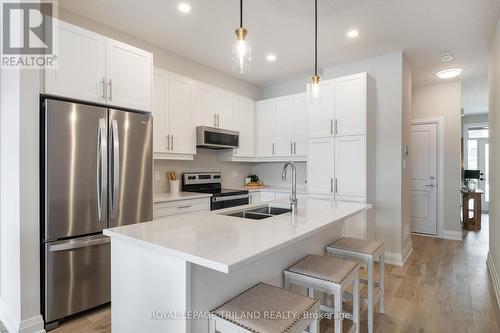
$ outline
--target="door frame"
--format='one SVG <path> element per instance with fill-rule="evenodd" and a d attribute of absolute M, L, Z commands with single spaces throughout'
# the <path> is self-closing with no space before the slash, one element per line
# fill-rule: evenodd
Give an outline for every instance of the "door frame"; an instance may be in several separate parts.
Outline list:
<path fill-rule="evenodd" d="M 447 239 L 457 239 L 452 235 L 448 235 L 444 228 L 444 197 L 443 184 L 442 180 L 444 179 L 444 121 L 445 123 L 444 117 L 435 117 L 431 118 L 418 118 L 410 120 L 410 134 L 411 132 L 411 126 L 416 125 L 437 124 L 437 186 L 436 185 L 437 192 L 437 215 L 436 219 L 437 227 L 437 235 L 435 236 L 430 235 L 430 237 L 435 237 Z"/>

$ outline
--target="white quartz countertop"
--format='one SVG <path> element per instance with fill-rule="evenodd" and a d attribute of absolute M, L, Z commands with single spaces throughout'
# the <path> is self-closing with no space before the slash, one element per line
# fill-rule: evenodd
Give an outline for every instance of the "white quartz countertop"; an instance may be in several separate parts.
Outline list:
<path fill-rule="evenodd" d="M 211 194 L 204 193 L 188 192 L 181 192 L 177 193 L 155 193 L 153 196 L 153 202 L 156 203 L 168 202 L 184 200 L 203 198 L 209 198 L 213 195 Z"/>
<path fill-rule="evenodd" d="M 202 212 L 173 216 L 154 221 L 113 228 L 104 230 L 104 234 L 114 239 L 160 251 L 170 256 L 225 273 L 229 273 L 239 268 L 321 230 L 370 208 L 371 204 L 311 199 L 299 200 L 298 213 L 294 215 L 288 213 L 261 220 L 254 220 L 228 216 L 220 213 L 235 212 L 240 211 L 246 208 L 264 206 L 269 203 L 263 203 L 236 207 L 218 211 Z M 271 201 L 272 206 L 286 206 L 286 200 Z"/>

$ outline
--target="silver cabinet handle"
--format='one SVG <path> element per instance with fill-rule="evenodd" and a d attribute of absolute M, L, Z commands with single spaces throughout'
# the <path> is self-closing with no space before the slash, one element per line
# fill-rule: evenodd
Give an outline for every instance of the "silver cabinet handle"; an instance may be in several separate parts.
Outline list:
<path fill-rule="evenodd" d="M 183 206 L 179 206 L 176 208 L 180 209 L 184 209 L 192 207 L 192 205 L 185 205 Z"/>
<path fill-rule="evenodd" d="M 96 238 L 90 237 L 83 240 L 78 240 L 64 241 L 60 242 L 62 243 L 49 245 L 48 250 L 50 252 L 54 252 L 67 251 L 80 248 L 99 245 L 107 244 L 111 241 L 109 237 L 105 236 L 98 235 L 98 237 L 93 236 Z"/>
<path fill-rule="evenodd" d="M 171 141 L 170 149 L 173 151 L 174 149 L 174 135 L 170 135 Z"/>
<path fill-rule="evenodd" d="M 117 198 L 119 189 L 120 175 L 120 148 L 118 128 L 118 124 L 116 119 L 113 119 L 111 129 L 110 127 L 111 134 L 110 136 L 112 140 L 111 146 L 112 148 L 112 185 L 111 208 L 111 218 L 116 218 L 117 214 Z"/>
<path fill-rule="evenodd" d="M 335 119 L 334 122 L 334 133 L 335 135 L 338 134 L 338 119 Z"/>
<path fill-rule="evenodd" d="M 294 154 L 296 154 L 296 142 L 293 143 L 294 147 Z"/>
<path fill-rule="evenodd" d="M 102 78 L 102 79 L 99 83 L 100 86 L 102 86 L 102 93 L 101 97 L 103 101 L 106 101 L 107 97 L 106 98 L 107 94 L 107 90 L 106 87 L 107 87 L 105 78 Z"/>
<path fill-rule="evenodd" d="M 170 145 L 169 136 L 171 135 L 167 135 L 165 138 L 166 140 L 165 147 L 167 151 L 170 150 Z"/>
<path fill-rule="evenodd" d="M 333 187 L 333 178 L 330 178 L 330 192 L 333 193 L 334 192 Z"/>
<path fill-rule="evenodd" d="M 293 142 L 290 142 L 290 154 L 293 155 Z"/>
<path fill-rule="evenodd" d="M 337 193 L 338 193 L 338 180 L 339 179 L 335 178 L 334 187 L 334 192 Z"/>
<path fill-rule="evenodd" d="M 97 207 L 98 221 L 105 221 L 105 214 L 106 201 L 107 175 L 107 153 L 105 148 L 103 148 L 107 146 L 106 124 L 106 120 L 104 118 L 100 118 L 98 124 L 97 147 L 96 184 L 97 190 Z"/>
<path fill-rule="evenodd" d="M 112 81 L 110 78 L 108 82 L 109 91 L 109 95 L 108 100 L 111 101 L 112 101 L 113 98 L 112 93 Z"/>
<path fill-rule="evenodd" d="M 272 155 L 275 155 L 275 145 L 276 144 L 272 143 Z"/>
<path fill-rule="evenodd" d="M 213 118 L 214 118 L 213 121 L 213 126 L 216 127 L 217 127 L 217 114 L 214 113 Z"/>
<path fill-rule="evenodd" d="M 331 118 L 330 125 L 330 134 L 333 135 L 334 133 L 334 123 L 333 125 L 334 120 L 332 119 Z"/>
<path fill-rule="evenodd" d="M 217 114 L 217 127 L 220 127 L 220 116 L 221 115 Z"/>

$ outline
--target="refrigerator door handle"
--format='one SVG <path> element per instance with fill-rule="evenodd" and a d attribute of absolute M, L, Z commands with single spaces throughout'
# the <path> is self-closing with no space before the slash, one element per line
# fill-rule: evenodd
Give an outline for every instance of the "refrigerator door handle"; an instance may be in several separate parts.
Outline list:
<path fill-rule="evenodd" d="M 67 251 L 85 247 L 93 246 L 110 243 L 110 238 L 105 236 L 99 235 L 98 237 L 92 238 L 88 238 L 84 240 L 74 240 L 66 241 L 56 244 L 52 244 L 48 246 L 48 252 L 54 252 Z"/>
<path fill-rule="evenodd" d="M 104 118 L 100 118 L 98 126 L 97 151 L 97 166 L 96 164 L 97 172 L 96 178 L 97 196 L 97 205 L 98 221 L 105 221 L 105 207 L 106 203 L 105 196 L 105 188 L 107 181 L 107 173 L 106 169 L 107 159 L 107 155 L 104 147 L 106 146 L 106 122 Z"/>
<path fill-rule="evenodd" d="M 119 187 L 120 175 L 120 162 L 119 151 L 120 147 L 119 143 L 118 126 L 117 120 L 113 118 L 111 127 L 112 149 L 112 185 L 111 192 L 112 190 L 111 199 L 111 217 L 112 219 L 116 218 L 117 214 L 117 199 Z"/>

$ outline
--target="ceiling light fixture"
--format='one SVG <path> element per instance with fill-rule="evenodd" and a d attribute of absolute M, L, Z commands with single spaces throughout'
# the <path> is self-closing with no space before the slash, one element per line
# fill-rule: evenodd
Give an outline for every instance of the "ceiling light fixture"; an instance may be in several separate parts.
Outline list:
<path fill-rule="evenodd" d="M 177 7 L 178 10 L 183 13 L 189 13 L 191 10 L 191 6 L 187 3 L 179 3 Z"/>
<path fill-rule="evenodd" d="M 440 59 L 443 62 L 449 62 L 454 60 L 454 54 L 452 52 L 448 51 L 445 51 L 441 54 Z"/>
<path fill-rule="evenodd" d="M 359 31 L 355 29 L 351 29 L 353 30 L 348 31 L 347 36 L 348 37 L 352 39 L 358 37 L 359 35 Z"/>
<path fill-rule="evenodd" d="M 268 62 L 274 62 L 276 59 L 276 55 L 272 54 L 268 54 L 266 58 Z"/>
<path fill-rule="evenodd" d="M 320 77 L 318 74 L 317 67 L 317 63 L 318 55 L 317 57 L 318 33 L 317 29 L 318 23 L 317 25 L 318 20 L 317 15 L 317 0 L 314 0 L 314 76 L 312 77 L 311 90 L 311 94 L 312 100 L 316 100 L 315 101 L 319 100 L 320 90 Z"/>
<path fill-rule="evenodd" d="M 236 43 L 233 49 L 233 71 L 241 74 L 245 73 L 250 72 L 251 56 L 251 49 L 248 43 L 245 39 L 247 34 L 247 29 L 243 27 L 243 0 L 240 0 L 240 23 L 239 28 L 236 29 L 235 32 L 237 38 Z"/>
<path fill-rule="evenodd" d="M 449 69 L 440 71 L 436 73 L 436 76 L 442 79 L 448 79 L 456 77 L 460 75 L 463 71 L 461 68 L 452 68 L 454 69 Z"/>

